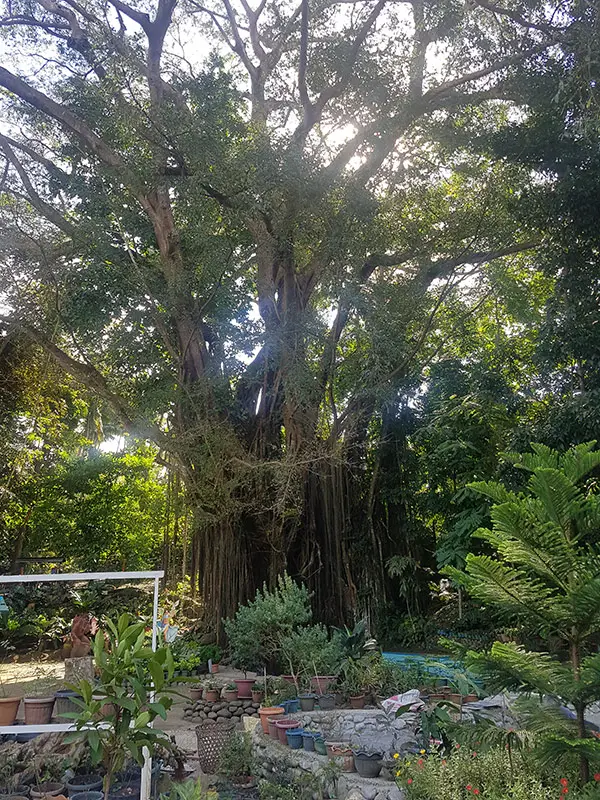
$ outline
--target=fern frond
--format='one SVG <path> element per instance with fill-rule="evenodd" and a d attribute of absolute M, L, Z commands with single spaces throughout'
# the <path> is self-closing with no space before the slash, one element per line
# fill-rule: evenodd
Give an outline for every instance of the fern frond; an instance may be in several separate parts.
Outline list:
<path fill-rule="evenodd" d="M 466 666 L 482 677 L 486 684 L 495 689 L 507 689 L 538 693 L 561 697 L 565 688 L 570 690 L 573 680 L 570 672 L 548 654 L 527 651 L 513 643 L 505 643 L 495 642 L 489 653 L 467 652 Z"/>
<path fill-rule="evenodd" d="M 488 497 L 497 503 L 512 502 L 519 502 L 520 495 L 510 491 L 502 484 L 491 481 L 479 481 L 468 484 L 468 488 Z"/>
<path fill-rule="evenodd" d="M 594 451 L 597 441 L 593 440 L 578 445 L 571 448 L 562 455 L 561 460 L 562 469 L 567 476 L 573 483 L 577 483 L 594 469 L 600 465 L 600 451 Z"/>

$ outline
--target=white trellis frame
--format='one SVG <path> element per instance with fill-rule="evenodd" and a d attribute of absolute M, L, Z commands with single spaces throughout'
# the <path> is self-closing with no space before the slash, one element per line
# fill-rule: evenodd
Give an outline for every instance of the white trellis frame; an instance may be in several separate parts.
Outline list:
<path fill-rule="evenodd" d="M 154 584 L 152 635 L 152 650 L 156 650 L 158 631 L 158 613 L 159 585 L 160 579 L 164 577 L 164 570 L 157 571 L 121 572 L 35 574 L 27 575 L 0 575 L 0 587 L 5 584 L 18 583 L 67 582 L 83 582 L 113 580 L 126 581 L 132 581 L 152 579 Z M 141 774 L 140 800 L 148 800 L 150 796 L 152 759 L 147 749 L 144 747 L 144 762 Z M 69 732 L 77 729 L 74 723 L 52 723 L 43 725 L 27 725 L 23 732 L 34 733 Z M 14 726 L 0 726 L 0 735 L 14 735 L 16 731 Z M 150 700 L 154 699 L 153 691 Z"/>

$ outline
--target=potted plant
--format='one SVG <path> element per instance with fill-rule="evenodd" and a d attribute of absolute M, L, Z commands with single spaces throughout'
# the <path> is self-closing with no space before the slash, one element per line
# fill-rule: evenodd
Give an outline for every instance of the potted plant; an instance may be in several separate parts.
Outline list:
<path fill-rule="evenodd" d="M 251 739 L 248 733 L 234 732 L 225 746 L 220 756 L 218 770 L 219 774 L 229 779 L 234 786 L 246 788 L 254 784 L 253 774 L 255 770 Z"/>
<path fill-rule="evenodd" d="M 219 686 L 213 679 L 209 679 L 204 682 L 204 699 L 208 702 L 217 702 L 219 699 Z"/>
<path fill-rule="evenodd" d="M 251 688 L 251 693 L 253 703 L 262 703 L 264 696 L 264 689 L 262 684 L 254 682 Z"/>
<path fill-rule="evenodd" d="M 0 680 L 0 725 L 9 726 L 14 724 L 23 695 L 21 694 L 9 695 L 6 683 Z"/>
<path fill-rule="evenodd" d="M 102 632 L 97 633 L 94 640 L 93 654 L 98 682 L 93 688 L 89 681 L 83 680 L 74 688 L 81 694 L 82 700 L 75 699 L 81 710 L 74 717 L 77 730 L 64 737 L 66 742 L 85 740 L 89 745 L 92 764 L 102 763 L 104 768 L 103 785 L 104 800 L 108 800 L 114 776 L 124 766 L 126 757 L 131 755 L 140 767 L 144 761 L 144 747 L 153 755 L 158 746 L 170 751 L 172 744 L 168 735 L 151 725 L 158 715 L 164 719 L 172 703 L 167 691 L 166 681 L 171 679 L 173 674 L 173 660 L 169 648 L 165 647 L 153 651 L 146 645 L 145 623 L 134 623 L 128 614 L 122 614 L 115 624 L 107 618 L 106 642 Z M 104 703 L 112 703 L 116 711 L 107 719 L 103 719 L 99 713 Z M 156 694 L 150 703 L 150 691 Z M 94 694 L 99 695 L 102 699 L 94 699 Z"/>
<path fill-rule="evenodd" d="M 24 698 L 24 721 L 26 725 L 42 725 L 51 723 L 55 700 L 55 696 L 46 696 L 42 691 L 42 696 L 32 696 Z"/>
<path fill-rule="evenodd" d="M 222 698 L 227 701 L 237 700 L 238 696 L 237 682 L 233 682 L 226 684 L 222 691 Z"/>
<path fill-rule="evenodd" d="M 203 692 L 203 688 L 201 684 L 195 684 L 190 689 L 190 698 L 192 702 L 196 702 L 202 699 Z"/>
<path fill-rule="evenodd" d="M 349 698 L 351 708 L 356 709 L 362 709 L 365 705 L 365 692 L 358 671 L 345 678 L 341 685 L 342 690 Z"/>
<path fill-rule="evenodd" d="M 211 672 L 216 675 L 219 672 L 220 662 L 222 656 L 220 648 L 217 645 L 212 646 L 212 650 L 210 658 L 211 664 Z"/>

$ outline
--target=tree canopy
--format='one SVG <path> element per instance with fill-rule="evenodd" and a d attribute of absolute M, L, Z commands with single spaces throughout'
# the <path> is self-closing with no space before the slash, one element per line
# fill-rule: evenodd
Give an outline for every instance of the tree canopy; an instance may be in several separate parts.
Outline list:
<path fill-rule="evenodd" d="M 192 571 L 214 620 L 227 615 L 285 568 L 309 581 L 319 607 L 332 621 L 391 592 L 385 564 L 394 554 L 424 563 L 436 504 L 414 502 L 426 474 L 447 496 L 474 478 L 489 478 L 508 430 L 535 417 L 534 403 L 551 402 L 535 383 L 546 369 L 553 375 L 544 385 L 565 387 L 566 374 L 580 375 L 587 392 L 595 378 L 594 354 L 588 358 L 587 328 L 593 324 L 593 220 L 579 216 L 577 191 L 593 193 L 591 127 L 564 123 L 590 118 L 584 56 L 594 9 L 562 5 L 412 0 L 300 0 L 299 4 L 266 0 L 252 6 L 245 0 L 135 0 L 4 0 L 0 20 L 3 53 L 0 138 L 2 255 L 0 260 L 3 342 L 26 341 L 37 359 L 48 356 L 115 427 L 154 444 L 161 459 L 182 478 L 194 517 Z M 426 466 L 412 437 L 416 419 L 426 420 Z M 448 458 L 445 426 L 470 426 Z M 465 510 L 455 496 L 446 526 L 450 529 Z M 454 362 L 453 389 L 434 379 Z M 561 344 L 544 333 L 558 320 L 565 333 Z M 567 247 L 573 270 L 566 271 L 559 255 Z M 580 228 L 577 248 L 571 243 L 571 222 Z M 591 177 L 584 185 L 572 177 L 578 169 Z"/>

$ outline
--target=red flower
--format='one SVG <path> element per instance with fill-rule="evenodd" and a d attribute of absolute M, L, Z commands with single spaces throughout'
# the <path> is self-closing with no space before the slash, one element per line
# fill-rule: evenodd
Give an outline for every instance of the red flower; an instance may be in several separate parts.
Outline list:
<path fill-rule="evenodd" d="M 466 787 L 466 789 L 467 791 L 471 791 L 472 787 L 469 783 Z"/>
<path fill-rule="evenodd" d="M 442 763 L 442 766 L 446 766 L 447 762 L 444 758 L 441 763 Z"/>
<path fill-rule="evenodd" d="M 569 790 L 567 786 L 563 787 L 562 792 L 563 795 L 568 793 Z"/>
<path fill-rule="evenodd" d="M 475 753 L 474 751 L 472 754 L 473 757 L 476 757 L 477 755 L 476 751 Z"/>
<path fill-rule="evenodd" d="M 459 749 L 460 748 L 460 744 L 458 743 L 456 743 L 455 746 L 456 749 Z"/>
<path fill-rule="evenodd" d="M 473 791 L 474 796 L 475 795 L 479 795 L 479 789 L 475 788 Z"/>
<path fill-rule="evenodd" d="M 412 784 L 413 780 L 412 778 L 408 778 L 407 783 L 408 785 Z"/>
<path fill-rule="evenodd" d="M 561 778 L 560 781 L 560 783 L 563 787 L 568 785 L 568 780 L 565 778 Z"/>
<path fill-rule="evenodd" d="M 593 775 L 595 781 L 600 781 L 600 773 L 595 773 L 594 776 Z"/>
<path fill-rule="evenodd" d="M 418 759 L 417 763 L 419 767 L 421 767 L 422 769 L 423 763 L 423 759 Z"/>

